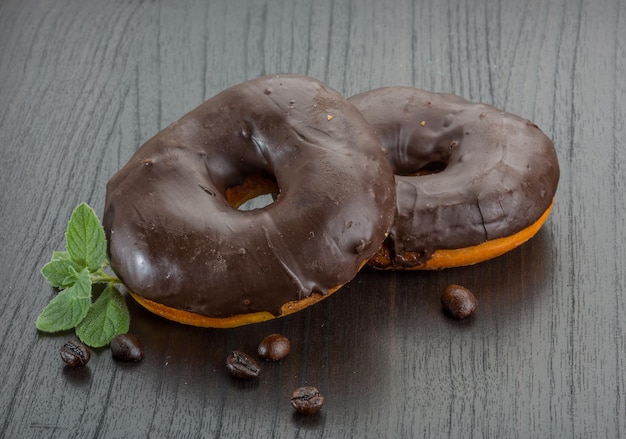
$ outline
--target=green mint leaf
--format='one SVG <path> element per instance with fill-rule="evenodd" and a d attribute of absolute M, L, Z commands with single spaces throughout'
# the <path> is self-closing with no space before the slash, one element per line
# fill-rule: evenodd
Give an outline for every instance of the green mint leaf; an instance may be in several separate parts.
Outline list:
<path fill-rule="evenodd" d="M 52 254 L 52 260 L 61 259 L 70 259 L 71 261 L 71 257 L 67 251 L 53 251 Z"/>
<path fill-rule="evenodd" d="M 53 252 L 53 256 L 50 262 L 43 266 L 41 270 L 41 273 L 49 284 L 50 284 L 54 287 L 63 288 L 67 288 L 72 286 L 76 282 L 76 278 L 75 274 L 80 271 L 80 267 L 71 258 L 67 252 Z"/>
<path fill-rule="evenodd" d="M 91 305 L 91 282 L 89 270 L 85 267 L 78 275 L 74 284 L 70 287 L 61 291 L 43 310 L 36 321 L 36 325 L 39 330 L 46 332 L 58 332 L 76 327 L 85 317 Z"/>
<path fill-rule="evenodd" d="M 129 329 L 130 316 L 123 297 L 121 293 L 113 286 L 109 285 L 91 307 L 85 317 L 76 328 L 76 334 L 82 342 L 92 347 L 101 347 L 109 344 L 112 339 L 117 335 L 127 333 Z"/>
<path fill-rule="evenodd" d="M 81 203 L 74 211 L 71 216 L 66 233 L 67 250 L 73 261 L 77 263 L 81 268 L 86 267 L 93 272 L 101 268 L 106 258 L 106 240 L 103 228 L 98 218 L 92 208 L 85 203 Z"/>

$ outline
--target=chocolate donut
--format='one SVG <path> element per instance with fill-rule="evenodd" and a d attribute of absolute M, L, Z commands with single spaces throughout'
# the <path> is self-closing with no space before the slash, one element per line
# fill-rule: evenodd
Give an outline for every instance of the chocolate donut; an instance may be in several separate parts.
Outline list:
<path fill-rule="evenodd" d="M 455 95 L 428 92 L 408 87 L 386 87 L 357 95 L 349 99 L 374 128 L 387 154 L 395 174 L 397 198 L 397 216 L 388 237 L 369 265 L 385 269 L 437 269 L 474 264 L 500 255 L 520 245 L 536 233 L 549 215 L 559 179 L 559 166 L 553 144 L 534 123 L 488 105 L 469 102 Z"/>
<path fill-rule="evenodd" d="M 200 326 L 229 327 L 261 321 L 294 312 L 325 297 L 349 281 L 381 245 L 394 219 L 395 197 L 393 172 L 374 132 L 353 105 L 335 91 L 315 79 L 293 75 L 266 76 L 234 86 L 213 97 L 148 140 L 108 182 L 104 220 L 111 266 L 135 299 L 151 311 L 175 321 Z M 277 190 L 276 201 L 262 208 L 245 211 L 235 208 L 249 197 Z"/>

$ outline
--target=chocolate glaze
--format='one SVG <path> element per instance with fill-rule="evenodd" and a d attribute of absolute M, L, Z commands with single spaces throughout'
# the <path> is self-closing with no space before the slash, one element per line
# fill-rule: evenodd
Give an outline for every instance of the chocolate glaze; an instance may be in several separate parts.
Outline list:
<path fill-rule="evenodd" d="M 537 126 L 531 122 L 488 105 L 469 102 L 455 95 L 428 92 L 408 87 L 387 87 L 356 95 L 350 99 L 374 128 L 387 154 L 396 175 L 397 217 L 385 243 L 395 268 L 416 266 L 429 259 L 435 250 L 464 248 L 513 234 L 533 224 L 549 207 L 555 194 L 559 178 L 559 166 L 553 144 Z"/>
<path fill-rule="evenodd" d="M 109 181 L 103 222 L 108 240 L 111 266 L 129 290 L 143 297 L 171 307 L 217 318 L 266 310 L 278 316 L 283 304 L 318 293 L 322 294 L 351 280 L 363 263 L 380 247 L 393 220 L 395 200 L 392 171 L 376 136 L 357 110 L 335 91 L 314 79 L 292 75 L 275 75 L 255 79 L 230 88 L 207 101 L 148 140 Z M 275 178 L 281 191 L 275 202 L 263 208 L 246 211 L 235 210 L 225 199 L 225 189 L 241 184 L 245 177 L 254 174 Z"/>

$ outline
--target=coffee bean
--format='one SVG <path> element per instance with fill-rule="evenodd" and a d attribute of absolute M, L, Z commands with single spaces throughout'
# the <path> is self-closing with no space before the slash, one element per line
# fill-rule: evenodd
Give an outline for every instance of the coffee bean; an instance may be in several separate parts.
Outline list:
<path fill-rule="evenodd" d="M 86 365 L 90 359 L 90 351 L 88 347 L 81 343 L 77 341 L 70 340 L 65 342 L 62 346 L 60 350 L 60 355 L 64 363 L 69 366 L 74 367 L 80 367 Z"/>
<path fill-rule="evenodd" d="M 446 313 L 455 318 L 460 319 L 464 319 L 473 314 L 477 306 L 477 299 L 469 289 L 459 285 L 452 284 L 445 289 L 441 297 L 441 303 Z"/>
<path fill-rule="evenodd" d="M 113 358 L 121 361 L 130 362 L 137 362 L 142 360 L 144 353 L 142 344 L 137 337 L 128 333 L 119 335 L 113 338 L 110 343 L 110 347 Z"/>
<path fill-rule="evenodd" d="M 262 358 L 269 361 L 274 361 L 279 360 L 287 356 L 290 351 L 290 340 L 281 334 L 271 334 L 262 340 L 258 348 L 258 355 Z"/>
<path fill-rule="evenodd" d="M 244 353 L 239 351 L 234 351 L 227 357 L 226 364 L 227 368 L 233 376 L 242 379 L 252 379 L 258 376 L 261 370 L 257 362 Z"/>
<path fill-rule="evenodd" d="M 309 415 L 317 413 L 322 409 L 324 402 L 324 398 L 316 387 L 306 386 L 296 389 L 291 396 L 291 404 L 298 413 Z"/>

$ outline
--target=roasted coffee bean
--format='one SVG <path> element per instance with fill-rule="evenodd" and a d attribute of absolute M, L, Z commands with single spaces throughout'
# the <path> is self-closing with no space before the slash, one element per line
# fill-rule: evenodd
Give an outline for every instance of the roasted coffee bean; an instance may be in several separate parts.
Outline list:
<path fill-rule="evenodd" d="M 288 355 L 290 351 L 290 340 L 281 334 L 271 334 L 262 340 L 258 348 L 258 355 L 265 360 L 272 361 L 280 360 Z"/>
<path fill-rule="evenodd" d="M 86 365 L 90 359 L 90 351 L 88 347 L 81 343 L 77 341 L 70 340 L 65 342 L 62 346 L 60 350 L 60 355 L 64 363 L 69 366 L 74 367 L 80 367 Z"/>
<path fill-rule="evenodd" d="M 242 379 L 252 379 L 257 377 L 261 370 L 257 362 L 244 353 L 239 351 L 234 351 L 227 357 L 226 364 L 227 368 L 233 376 Z"/>
<path fill-rule="evenodd" d="M 464 319 L 473 314 L 477 306 L 477 299 L 471 291 L 463 286 L 452 284 L 445 289 L 441 297 L 441 303 L 446 313 L 455 318 L 460 319 Z"/>
<path fill-rule="evenodd" d="M 317 413 L 322 409 L 324 402 L 324 398 L 316 387 L 306 386 L 296 389 L 291 396 L 291 404 L 298 413 L 309 415 Z"/>
<path fill-rule="evenodd" d="M 119 335 L 113 338 L 110 343 L 110 347 L 113 358 L 121 361 L 130 362 L 137 362 L 143 359 L 144 353 L 142 344 L 137 337 L 128 333 Z"/>

